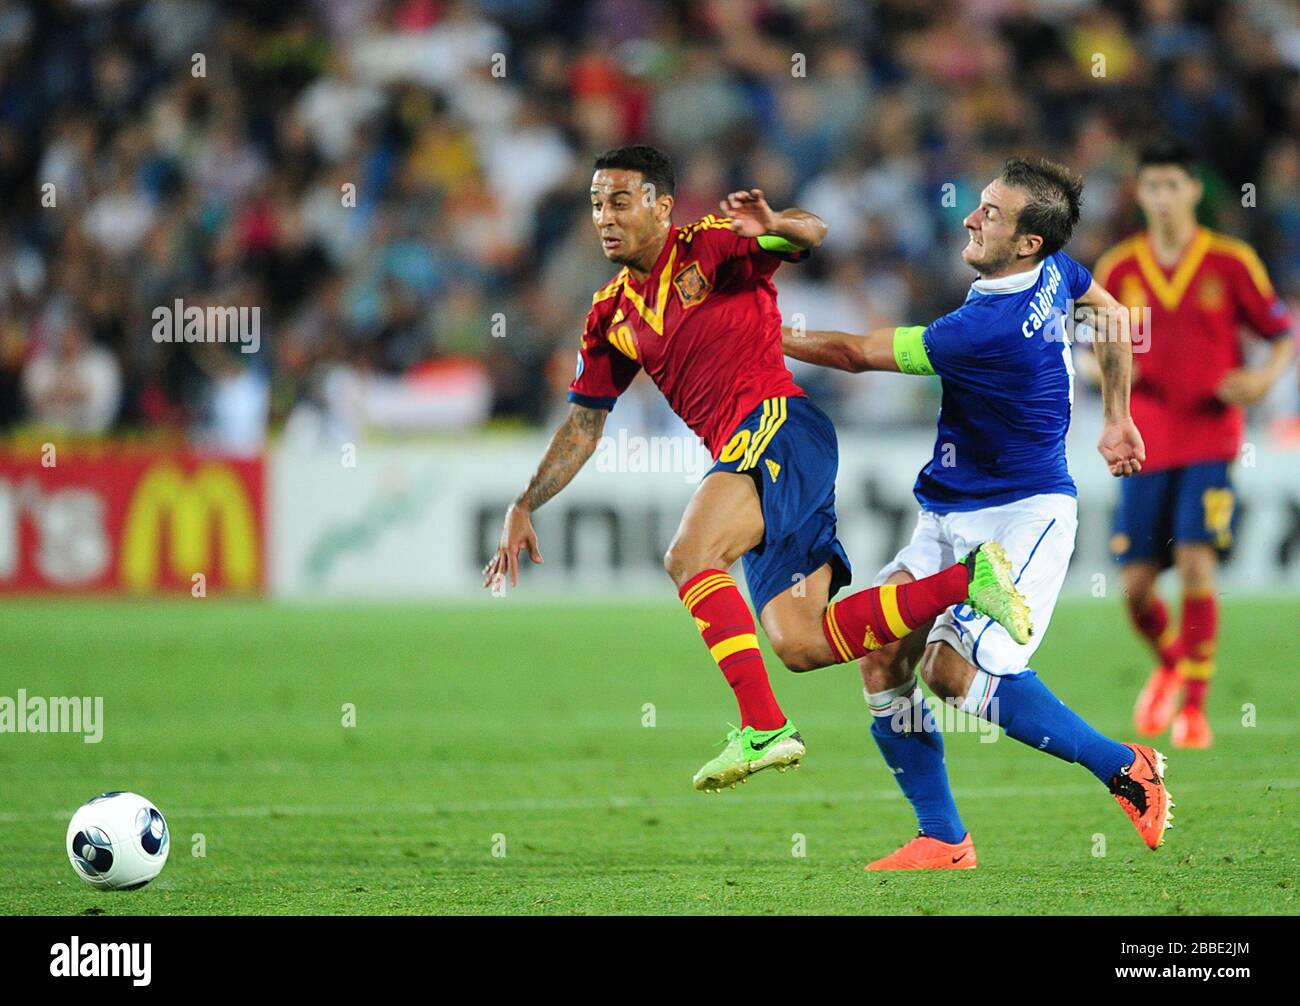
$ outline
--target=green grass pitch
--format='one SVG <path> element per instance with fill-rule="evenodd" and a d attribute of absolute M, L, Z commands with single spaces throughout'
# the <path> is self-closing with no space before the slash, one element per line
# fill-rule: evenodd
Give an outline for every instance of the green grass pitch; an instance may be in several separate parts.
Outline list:
<path fill-rule="evenodd" d="M 1178 822 L 1163 850 L 1147 852 L 1118 806 L 1088 773 L 1005 739 L 983 745 L 976 733 L 948 734 L 948 759 L 958 801 L 978 846 L 978 870 L 937 874 L 865 874 L 861 864 L 912 836 L 914 821 L 871 742 L 856 669 L 845 666 L 799 676 L 773 669 L 778 694 L 809 742 L 807 761 L 797 773 L 764 772 L 739 789 L 711 797 L 693 792 L 689 781 L 734 718 L 734 701 L 685 614 L 675 605 L 542 606 L 504 601 L 477 606 L 293 607 L 207 600 L 161 602 L 25 601 L 0 604 L 0 695 L 103 695 L 106 726 L 99 745 L 73 735 L 0 734 L 0 913 L 329 914 L 364 913 L 1141 913 L 1295 913 L 1300 821 L 1297 813 L 1296 601 L 1224 604 L 1220 675 L 1210 708 L 1219 743 L 1209 752 L 1167 751 Z M 1149 664 L 1113 599 L 1063 602 L 1035 664 L 1050 687 L 1106 733 L 1129 739 L 1131 705 Z M 68 816 L 81 802 L 110 788 L 140 791 L 161 806 L 172 831 L 171 859 L 158 881 L 135 893 L 96 892 L 76 878 L 62 848 Z M 355 704 L 355 727 L 343 726 L 345 702 Z M 1255 726 L 1243 726 L 1245 704 L 1254 708 Z"/>

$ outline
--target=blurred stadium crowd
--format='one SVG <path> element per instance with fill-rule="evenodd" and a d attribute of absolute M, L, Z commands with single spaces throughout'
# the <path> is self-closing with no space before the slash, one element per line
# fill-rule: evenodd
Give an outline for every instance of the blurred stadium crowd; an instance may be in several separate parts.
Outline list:
<path fill-rule="evenodd" d="M 51 426 L 84 433 L 165 426 L 222 451 L 258 451 L 271 429 L 310 441 L 363 432 L 545 422 L 562 403 L 590 296 L 613 272 L 593 238 L 586 192 L 594 153 L 630 141 L 657 143 L 677 158 L 679 223 L 712 211 L 726 190 L 760 185 L 775 206 L 804 205 L 830 222 L 828 244 L 808 263 L 779 273 L 782 309 L 819 328 L 921 323 L 959 304 L 970 278 L 960 265 L 961 219 L 1008 154 L 1049 153 L 1086 174 L 1084 222 L 1069 250 L 1086 265 L 1137 224 L 1131 183 L 1134 143 L 1162 128 L 1192 139 L 1206 155 L 1206 221 L 1256 244 L 1283 294 L 1300 299 L 1300 5 L 1282 0 L 578 0 L 314 0 L 0 0 L 0 428 Z M 798 373 L 840 421 L 920 425 L 934 420 L 930 383 Z M 262 351 L 154 342 L 152 311 L 181 297 L 187 305 L 257 305 Z M 670 428 L 653 388 L 633 387 L 630 413 L 644 426 Z"/>

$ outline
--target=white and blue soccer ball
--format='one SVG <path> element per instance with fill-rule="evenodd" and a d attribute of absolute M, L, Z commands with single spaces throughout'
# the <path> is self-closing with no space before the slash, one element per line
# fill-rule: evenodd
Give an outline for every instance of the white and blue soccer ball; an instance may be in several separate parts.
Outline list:
<path fill-rule="evenodd" d="M 96 796 L 75 812 L 67 830 L 66 847 L 69 858 L 78 875 L 89 884 L 99 889 L 128 890 L 144 886 L 160 873 L 167 860 L 170 845 L 168 828 L 160 811 L 146 798 L 132 792 L 110 792 Z"/>

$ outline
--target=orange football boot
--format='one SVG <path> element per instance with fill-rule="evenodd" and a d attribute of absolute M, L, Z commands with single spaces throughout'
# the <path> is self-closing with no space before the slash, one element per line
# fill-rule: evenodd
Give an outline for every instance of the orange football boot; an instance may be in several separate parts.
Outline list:
<path fill-rule="evenodd" d="M 1165 830 L 1172 827 L 1174 803 L 1164 783 L 1166 760 L 1164 755 L 1149 746 L 1136 744 L 1125 744 L 1135 755 L 1133 762 L 1115 774 L 1107 787 L 1132 821 L 1146 845 L 1153 850 L 1163 844 Z"/>
<path fill-rule="evenodd" d="M 1175 669 L 1160 665 L 1152 672 L 1138 698 L 1134 712 L 1134 721 L 1138 734 L 1145 737 L 1158 736 L 1168 729 L 1177 709 L 1177 705 L 1182 689 L 1182 680 Z"/>
<path fill-rule="evenodd" d="M 958 843 L 946 843 L 919 833 L 916 837 L 891 854 L 866 865 L 864 869 L 871 871 L 927 869 L 974 869 L 977 863 L 975 850 L 969 832 Z"/>
<path fill-rule="evenodd" d="M 1183 707 L 1178 713 L 1173 722 L 1171 739 L 1173 747 L 1183 749 L 1202 749 L 1210 747 L 1212 742 L 1212 733 L 1203 709 Z"/>

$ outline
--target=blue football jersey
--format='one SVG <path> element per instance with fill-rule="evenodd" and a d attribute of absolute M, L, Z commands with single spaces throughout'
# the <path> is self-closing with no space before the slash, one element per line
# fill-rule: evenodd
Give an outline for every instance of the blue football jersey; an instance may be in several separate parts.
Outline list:
<path fill-rule="evenodd" d="M 937 512 L 966 511 L 1007 503 L 1041 493 L 1077 494 L 1066 462 L 1065 441 L 1071 415 L 1074 376 L 1065 321 L 1068 302 L 1084 294 L 1093 280 L 1088 270 L 1059 251 L 1028 272 L 974 283 L 963 306 L 928 325 L 921 336 L 928 362 L 943 384 L 935 452 L 918 476 L 913 492 L 924 509 Z"/>

